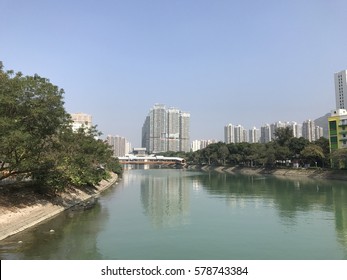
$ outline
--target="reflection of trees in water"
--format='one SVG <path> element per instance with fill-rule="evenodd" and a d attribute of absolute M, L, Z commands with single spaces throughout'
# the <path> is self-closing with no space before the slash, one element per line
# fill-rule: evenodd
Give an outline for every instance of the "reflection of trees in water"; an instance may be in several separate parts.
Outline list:
<path fill-rule="evenodd" d="M 347 250 L 347 188 L 345 187 L 340 186 L 338 187 L 333 188 L 333 193 L 335 212 L 336 229 L 337 233 L 338 240 Z M 347 258 L 347 251 L 345 257 Z"/>
<path fill-rule="evenodd" d="M 108 218 L 108 212 L 97 202 L 94 207 L 85 211 L 79 210 L 75 211 L 69 210 L 42 224 L 15 235 L 4 240 L 2 247 L 6 254 L 1 254 L 1 248 L 0 252 L 1 259 L 40 259 L 44 260 L 53 259 L 81 260 L 86 259 L 101 259 L 102 256 L 98 250 L 97 243 L 97 237 L 104 223 Z M 49 232 L 54 228 L 54 233 Z M 19 239 L 22 243 L 18 243 Z"/>
<path fill-rule="evenodd" d="M 168 172 L 152 173 L 151 176 L 146 177 L 141 180 L 141 201 L 146 215 L 150 217 L 152 223 L 155 227 L 160 228 L 169 227 L 184 224 L 187 222 L 189 211 L 189 188 L 186 184 L 186 179 L 181 176 L 172 176 L 173 172 L 167 171 Z"/>
<path fill-rule="evenodd" d="M 232 201 L 231 205 L 242 205 L 251 198 L 255 204 L 258 197 L 263 201 L 274 204 L 282 221 L 288 225 L 292 225 L 296 223 L 296 219 L 299 212 L 307 212 L 313 210 L 317 210 L 330 213 L 335 213 L 335 219 L 337 235 L 339 241 L 347 250 L 347 187 L 344 182 L 338 181 L 317 180 L 308 178 L 285 178 L 269 176 L 265 177 L 257 176 L 248 176 L 235 174 L 215 173 L 206 173 L 195 177 L 194 180 L 199 182 L 200 185 L 212 195 L 224 195 L 228 201 Z"/>

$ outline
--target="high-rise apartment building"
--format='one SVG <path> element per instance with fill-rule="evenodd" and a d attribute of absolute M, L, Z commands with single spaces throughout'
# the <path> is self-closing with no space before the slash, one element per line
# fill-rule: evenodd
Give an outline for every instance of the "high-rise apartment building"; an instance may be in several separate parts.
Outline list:
<path fill-rule="evenodd" d="M 106 139 L 106 141 L 111 148 L 113 152 L 113 156 L 118 157 L 124 156 L 130 152 L 131 150 L 131 145 L 126 139 L 126 138 L 119 136 L 114 136 L 108 135 Z"/>
<path fill-rule="evenodd" d="M 314 121 L 310 120 L 306 120 L 305 122 L 304 120 L 302 127 L 302 131 L 303 137 L 311 142 L 316 140 L 315 133 L 315 125 Z"/>
<path fill-rule="evenodd" d="M 325 137 L 323 135 L 323 128 L 319 126 L 316 125 L 315 128 L 315 139 L 317 140 L 321 138 L 321 137 Z"/>
<path fill-rule="evenodd" d="M 142 130 L 142 145 L 149 153 L 153 153 L 171 151 L 181 151 L 190 152 L 190 114 L 179 110 L 180 109 L 172 108 L 166 109 L 165 105 L 159 104 L 155 104 L 146 118 Z"/>
<path fill-rule="evenodd" d="M 227 144 L 231 143 L 235 143 L 234 130 L 234 126 L 231 124 L 227 124 L 229 125 L 224 126 L 224 142 Z"/>
<path fill-rule="evenodd" d="M 260 140 L 261 143 L 267 143 L 271 141 L 272 139 L 271 126 L 268 124 L 266 124 L 262 126 L 260 130 L 261 131 Z"/>
<path fill-rule="evenodd" d="M 150 111 L 149 116 L 149 122 L 150 126 L 149 135 L 149 144 L 148 151 L 151 152 L 163 152 L 167 151 L 167 114 L 165 106 L 160 104 L 156 104 Z"/>
<path fill-rule="evenodd" d="M 248 138 L 249 136 L 247 133 L 246 129 L 241 125 L 235 125 L 229 124 L 225 126 L 224 127 L 224 141 L 226 144 L 233 143 L 237 143 L 248 142 Z"/>
<path fill-rule="evenodd" d="M 293 137 L 299 138 L 302 137 L 302 125 L 295 122 L 292 122 L 288 124 L 288 127 L 290 127 L 292 131 L 293 135 Z"/>
<path fill-rule="evenodd" d="M 276 121 L 278 122 L 273 123 L 270 125 L 271 129 L 271 137 L 270 141 L 274 139 L 275 139 L 275 134 L 277 129 L 281 128 L 285 128 L 287 125 L 287 123 L 284 123 L 280 121 Z"/>
<path fill-rule="evenodd" d="M 240 143 L 249 141 L 248 140 L 248 139 L 246 131 L 242 125 L 237 125 L 234 127 L 234 131 L 235 143 Z"/>
<path fill-rule="evenodd" d="M 335 88 L 336 108 L 337 109 L 347 109 L 347 70 L 343 70 L 334 74 Z"/>
<path fill-rule="evenodd" d="M 191 147 L 191 151 L 194 152 L 198 150 L 206 148 L 209 145 L 215 143 L 219 142 L 218 141 L 214 139 L 210 140 L 196 140 L 192 141 Z"/>
<path fill-rule="evenodd" d="M 255 127 L 251 128 L 253 129 L 249 129 L 249 135 L 248 139 L 249 143 L 258 143 L 260 140 L 260 133 L 259 129 L 258 129 Z"/>
<path fill-rule="evenodd" d="M 170 151 L 178 151 L 180 148 L 180 112 L 178 109 L 174 108 L 169 108 L 167 111 L 167 145 L 168 145 L 167 149 Z"/>
<path fill-rule="evenodd" d="M 182 112 L 181 111 L 180 118 L 180 142 L 179 151 L 189 152 L 190 150 L 190 113 Z"/>

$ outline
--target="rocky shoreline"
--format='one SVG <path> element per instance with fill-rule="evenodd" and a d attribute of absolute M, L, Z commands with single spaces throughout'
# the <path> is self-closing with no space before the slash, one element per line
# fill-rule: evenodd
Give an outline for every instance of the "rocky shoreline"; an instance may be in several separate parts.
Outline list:
<path fill-rule="evenodd" d="M 347 181 L 347 170 L 336 170 L 314 169 L 309 169 L 301 168 L 303 169 L 285 168 L 276 168 L 272 169 L 264 168 L 239 167 L 214 166 L 206 166 L 208 165 L 201 166 L 195 165 L 193 166 L 189 166 L 188 169 L 195 170 L 210 171 L 230 173 L 252 175 L 271 175 L 275 176 L 296 177 L 304 177 L 320 179 L 344 180 Z"/>
<path fill-rule="evenodd" d="M 53 217 L 67 209 L 75 206 L 85 208 L 91 207 L 93 203 L 101 192 L 108 188 L 116 182 L 118 178 L 117 174 L 113 173 L 110 179 L 101 181 L 99 185 L 91 188 L 82 190 L 76 188 L 72 188 L 56 197 L 52 200 L 46 199 L 40 199 L 31 205 L 16 205 L 12 207 L 8 207 L 0 205 L 0 241 L 8 237 L 33 226 L 43 221 Z"/>

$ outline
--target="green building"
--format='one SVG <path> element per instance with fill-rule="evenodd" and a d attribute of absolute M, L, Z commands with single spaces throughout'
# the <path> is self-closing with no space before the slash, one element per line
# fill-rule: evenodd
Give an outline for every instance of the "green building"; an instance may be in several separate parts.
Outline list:
<path fill-rule="evenodd" d="M 337 150 L 342 149 L 347 149 L 347 110 L 345 109 L 337 109 L 333 111 L 332 110 L 331 115 L 328 119 L 329 127 L 329 138 L 330 152 L 333 153 Z M 346 159 L 347 161 L 346 157 L 345 159 L 339 160 L 338 166 L 341 168 L 346 167 Z M 336 165 L 336 163 L 332 162 L 332 166 Z"/>

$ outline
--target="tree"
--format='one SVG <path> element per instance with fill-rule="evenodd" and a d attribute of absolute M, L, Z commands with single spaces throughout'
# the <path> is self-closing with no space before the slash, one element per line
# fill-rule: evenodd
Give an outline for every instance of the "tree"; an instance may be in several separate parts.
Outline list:
<path fill-rule="evenodd" d="M 48 80 L 37 75 L 24 77 L 21 73 L 15 73 L 11 71 L 4 71 L 0 62 L 0 180 L 11 177 L 21 180 L 28 177 L 39 186 L 54 189 L 62 189 L 71 185 L 79 186 L 90 185 L 95 185 L 108 177 L 110 171 L 121 172 L 121 167 L 118 161 L 112 157 L 112 152 L 107 144 L 100 140 L 95 140 L 100 134 L 94 127 L 87 131 L 83 128 L 76 133 L 72 131 L 70 115 L 66 113 L 63 104 L 63 90 L 52 84 Z"/>
<path fill-rule="evenodd" d="M 284 162 L 290 158 L 290 151 L 288 147 L 289 146 L 283 146 L 279 145 L 275 142 L 273 146 L 274 148 L 276 160 L 278 160 L 282 162 Z"/>
<path fill-rule="evenodd" d="M 264 165 L 272 167 L 275 165 L 276 159 L 276 151 L 275 146 L 273 142 L 270 142 L 265 144 L 266 150 L 266 155 L 264 159 Z"/>
<path fill-rule="evenodd" d="M 117 159 L 112 158 L 112 152 L 106 143 L 95 138 L 99 134 L 95 127 L 87 131 L 82 128 L 75 132 L 69 127 L 65 129 L 60 131 L 55 140 L 55 148 L 51 152 L 46 154 L 45 160 L 48 168 L 39 171 L 33 174 L 34 179 L 40 181 L 42 185 L 53 187 L 57 189 L 62 189 L 66 186 L 70 185 L 79 186 L 97 185 L 102 179 L 107 179 L 109 175 L 109 171 L 119 171 L 119 163 Z"/>
<path fill-rule="evenodd" d="M 311 143 L 306 139 L 302 137 L 298 138 L 293 137 L 293 138 L 290 139 L 288 143 L 288 147 L 291 152 L 292 157 L 297 157 L 299 156 L 301 151 L 308 145 Z"/>
<path fill-rule="evenodd" d="M 274 134 L 275 136 L 275 142 L 276 142 L 281 146 L 287 145 L 291 138 L 293 138 L 293 129 L 287 126 L 283 128 L 281 127 L 276 129 Z"/>
<path fill-rule="evenodd" d="M 29 176 L 33 172 L 41 169 L 45 167 L 46 163 L 42 160 L 45 154 L 52 146 L 52 140 L 54 135 L 62 125 L 67 123 L 69 118 L 63 106 L 63 90 L 52 84 L 48 80 L 37 75 L 31 76 L 24 76 L 19 72 L 15 74 L 13 71 L 3 71 L 1 66 L 0 71 L 0 162 L 0 180 L 14 175 L 18 178 L 25 176 Z"/>
<path fill-rule="evenodd" d="M 347 166 L 347 149 L 345 148 L 343 149 L 339 149 L 335 150 L 331 153 L 332 167 L 335 168 L 346 168 Z"/>
<path fill-rule="evenodd" d="M 329 160 L 330 156 L 330 151 L 329 140 L 326 138 L 322 137 L 320 138 L 313 143 L 315 144 L 322 148 L 324 154 L 324 158 L 322 162 L 323 166 L 329 166 L 330 162 Z"/>
<path fill-rule="evenodd" d="M 221 161 L 222 165 L 225 165 L 226 161 L 226 159 L 229 155 L 229 150 L 226 145 L 225 143 L 219 142 L 218 149 L 217 154 L 218 152 L 218 156 Z"/>
<path fill-rule="evenodd" d="M 319 162 L 321 166 L 322 165 L 322 161 L 325 157 L 323 151 L 323 149 L 319 146 L 314 144 L 310 144 L 304 148 L 300 153 L 303 159 L 306 160 L 307 163 L 314 163 L 315 165 L 316 166 L 317 166 Z"/>

